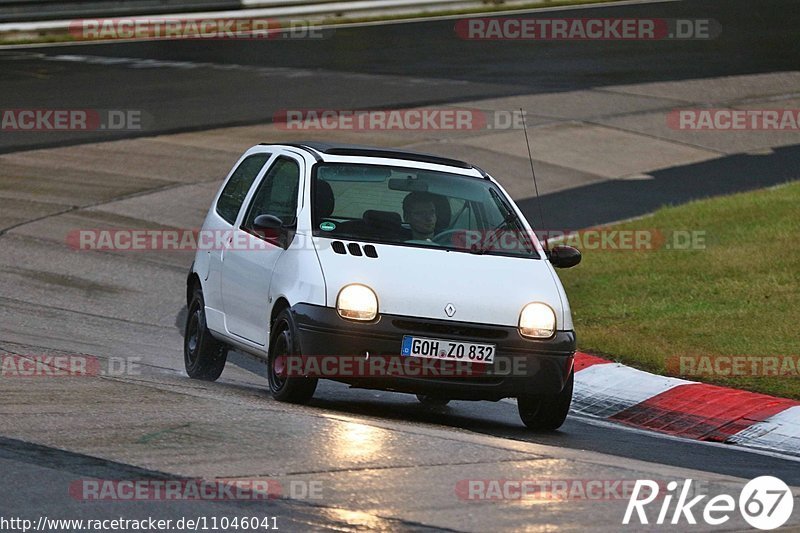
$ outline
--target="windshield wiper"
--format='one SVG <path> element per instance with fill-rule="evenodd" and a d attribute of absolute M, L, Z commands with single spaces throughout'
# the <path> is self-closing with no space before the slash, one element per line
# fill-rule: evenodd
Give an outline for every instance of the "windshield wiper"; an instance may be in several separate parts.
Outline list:
<path fill-rule="evenodd" d="M 498 231 L 504 226 L 506 226 L 516 221 L 516 216 L 513 212 L 509 211 L 500 223 L 488 232 L 488 240 L 482 245 L 478 243 L 473 244 L 470 249 L 470 252 L 476 254 L 481 255 L 486 253 L 490 247 L 498 237 Z"/>
<path fill-rule="evenodd" d="M 503 227 L 509 225 L 517 220 L 516 215 L 495 190 L 490 188 L 489 192 L 498 207 L 506 213 L 503 219 L 499 224 L 489 231 L 488 238 L 486 242 L 481 245 L 477 243 L 472 245 L 469 252 L 476 254 L 485 254 L 497 238 L 497 232 Z"/>

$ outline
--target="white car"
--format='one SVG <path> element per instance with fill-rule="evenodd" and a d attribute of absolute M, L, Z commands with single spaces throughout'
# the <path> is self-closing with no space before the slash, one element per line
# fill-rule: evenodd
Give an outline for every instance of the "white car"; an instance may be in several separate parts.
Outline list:
<path fill-rule="evenodd" d="M 544 250 L 521 212 L 499 184 L 481 169 L 460 161 L 425 154 L 380 148 L 307 142 L 256 145 L 243 154 L 217 194 L 205 220 L 199 242 L 216 243 L 199 247 L 187 281 L 188 316 L 185 334 L 185 365 L 189 377 L 216 381 L 223 369 L 231 347 L 255 355 L 267 363 L 270 390 L 276 400 L 301 403 L 312 399 L 319 378 L 332 379 L 358 387 L 413 393 L 424 403 L 441 406 L 454 399 L 495 401 L 507 397 L 517 398 L 521 419 L 530 429 L 560 428 L 567 415 L 572 395 L 576 339 L 567 298 L 553 267 L 570 267 L 580 262 L 580 253 L 570 246 Z"/>

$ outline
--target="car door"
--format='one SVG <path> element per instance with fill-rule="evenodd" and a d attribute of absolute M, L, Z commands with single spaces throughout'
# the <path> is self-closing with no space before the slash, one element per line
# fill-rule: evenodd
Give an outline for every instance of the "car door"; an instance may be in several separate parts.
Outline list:
<path fill-rule="evenodd" d="M 253 229 L 253 222 L 257 216 L 267 214 L 276 216 L 289 225 L 296 222 L 299 194 L 305 162 L 289 153 L 278 155 L 260 181 L 246 208 L 239 217 L 238 226 L 232 231 L 231 242 L 223 254 L 221 290 L 227 328 L 230 333 L 261 346 L 267 347 L 270 300 L 270 285 L 275 264 L 285 251 L 274 238 L 260 234 Z"/>
<path fill-rule="evenodd" d="M 244 207 L 244 203 L 258 178 L 266 168 L 268 163 L 274 154 L 270 152 L 258 152 L 245 155 L 234 168 L 217 198 L 205 221 L 203 233 L 205 253 L 207 257 L 205 261 L 197 261 L 201 265 L 206 264 L 199 272 L 206 282 L 204 295 L 209 323 L 216 325 L 213 329 L 223 331 L 222 317 L 221 284 L 221 263 L 224 249 Z"/>

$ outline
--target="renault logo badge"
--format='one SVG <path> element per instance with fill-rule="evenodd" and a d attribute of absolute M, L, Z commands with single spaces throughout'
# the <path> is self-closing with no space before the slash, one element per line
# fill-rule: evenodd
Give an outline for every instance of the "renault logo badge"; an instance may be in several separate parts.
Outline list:
<path fill-rule="evenodd" d="M 445 308 L 445 312 L 448 317 L 452 317 L 456 313 L 456 309 L 454 305 L 450 303 L 448 303 Z"/>

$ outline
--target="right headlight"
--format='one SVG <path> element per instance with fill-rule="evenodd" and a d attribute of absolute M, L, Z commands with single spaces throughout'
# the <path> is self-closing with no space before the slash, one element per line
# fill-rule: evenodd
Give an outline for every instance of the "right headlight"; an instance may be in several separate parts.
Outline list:
<path fill-rule="evenodd" d="M 556 328 L 556 318 L 555 313 L 551 307 L 543 303 L 535 302 L 526 305 L 521 311 L 519 321 L 519 330 L 520 334 L 526 337 L 542 339 L 549 338 L 555 334 Z"/>
<path fill-rule="evenodd" d="M 336 306 L 338 312 L 341 317 L 353 320 L 366 321 L 371 321 L 377 316 L 378 310 L 378 302 L 377 297 L 372 289 L 364 285 L 358 284 L 351 284 L 342 288 L 338 294 Z"/>

